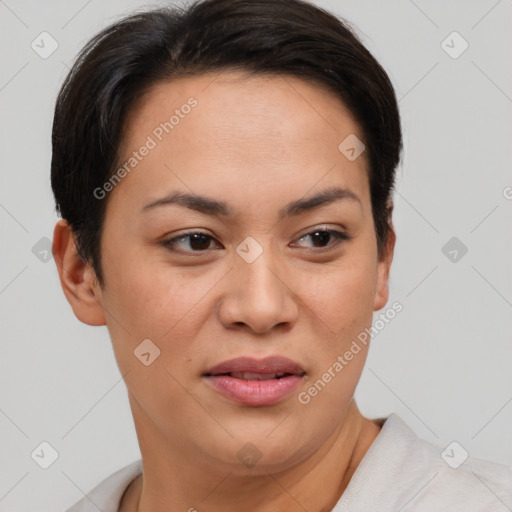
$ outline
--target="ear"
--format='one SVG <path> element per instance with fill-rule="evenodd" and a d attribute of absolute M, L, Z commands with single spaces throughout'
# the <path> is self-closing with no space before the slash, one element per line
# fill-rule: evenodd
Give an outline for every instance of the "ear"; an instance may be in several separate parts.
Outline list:
<path fill-rule="evenodd" d="M 74 312 L 75 316 L 83 323 L 95 326 L 106 325 L 103 309 L 101 305 L 101 290 L 94 271 L 90 265 L 84 262 L 77 252 L 75 241 L 71 228 L 65 220 L 59 220 L 54 229 L 52 250 L 63 291 Z"/>
<path fill-rule="evenodd" d="M 388 240 L 385 248 L 379 259 L 377 267 L 376 293 L 374 300 L 374 311 L 382 309 L 387 303 L 389 296 L 389 277 L 396 239 L 396 235 L 392 224 L 390 220 L 390 230 L 388 234 Z"/>

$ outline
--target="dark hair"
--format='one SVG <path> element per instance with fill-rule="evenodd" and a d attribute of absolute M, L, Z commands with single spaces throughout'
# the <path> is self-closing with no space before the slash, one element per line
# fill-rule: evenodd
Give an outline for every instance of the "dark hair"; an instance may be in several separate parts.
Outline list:
<path fill-rule="evenodd" d="M 51 182 L 58 212 L 70 225 L 76 240 L 77 250 L 84 261 L 91 263 L 100 284 L 104 283 L 101 263 L 100 244 L 106 201 L 95 198 L 93 191 L 104 184 L 116 171 L 125 119 L 138 98 L 158 82 L 184 76 L 233 69 L 243 70 L 253 75 L 272 74 L 289 75 L 315 82 L 333 92 L 351 111 L 363 130 L 369 167 L 369 181 L 374 223 L 380 255 L 388 239 L 392 207 L 391 197 L 402 146 L 402 138 L 398 106 L 393 88 L 387 74 L 354 33 L 344 22 L 320 8 L 301 0 L 199 0 L 185 9 L 171 6 L 130 15 L 103 30 L 85 45 L 64 82 L 57 99 L 52 134 Z"/>

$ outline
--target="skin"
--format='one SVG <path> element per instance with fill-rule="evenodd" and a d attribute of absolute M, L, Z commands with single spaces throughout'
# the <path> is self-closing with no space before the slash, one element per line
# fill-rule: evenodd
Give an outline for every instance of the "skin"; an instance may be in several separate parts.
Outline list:
<path fill-rule="evenodd" d="M 367 356 L 367 345 L 307 404 L 301 404 L 296 396 L 317 381 L 372 321 L 372 313 L 384 307 L 388 299 L 388 279 L 395 240 L 394 232 L 379 259 L 373 221 L 365 154 L 350 162 L 337 147 L 351 133 L 364 140 L 362 130 L 342 101 L 319 86 L 290 76 L 248 77 L 241 72 L 225 71 L 220 74 L 190 77 L 154 86 L 129 113 L 121 149 L 122 161 L 143 144 L 154 129 L 192 96 L 199 104 L 110 192 L 101 243 L 105 287 L 99 287 L 92 268 L 78 257 L 71 232 L 65 220 L 57 223 L 54 234 L 54 254 L 63 290 L 78 319 L 89 325 L 106 325 L 111 337 L 116 360 L 126 384 L 143 461 L 143 475 L 133 481 L 122 498 L 121 511 L 206 510 L 210 512 L 241 509 L 257 512 L 329 511 L 336 504 L 354 472 L 380 430 L 380 424 L 363 417 L 352 398 Z M 202 374 L 214 365 L 239 356 L 262 357 L 281 354 L 299 363 L 307 372 L 296 394 L 273 406 L 253 407 L 235 403 L 208 386 Z M 145 204 L 176 190 L 204 195 L 227 203 L 236 212 L 232 218 L 210 216 L 175 204 L 140 212 Z M 336 186 L 350 189 L 359 200 L 342 199 L 279 221 L 278 212 L 288 203 Z M 187 238 L 177 243 L 177 252 L 158 243 L 184 234 L 187 230 L 201 231 L 214 238 L 201 253 L 189 255 L 195 248 Z M 136 347 L 147 337 L 160 348 L 160 356 L 147 367 L 133 354 Z M 249 264 L 235 250 L 248 235 L 256 239 L 264 252 Z M 252 468 L 241 463 L 236 453 L 249 442 L 263 454 Z M 323 239 L 310 235 L 320 228 L 348 233 L 350 240 Z"/>

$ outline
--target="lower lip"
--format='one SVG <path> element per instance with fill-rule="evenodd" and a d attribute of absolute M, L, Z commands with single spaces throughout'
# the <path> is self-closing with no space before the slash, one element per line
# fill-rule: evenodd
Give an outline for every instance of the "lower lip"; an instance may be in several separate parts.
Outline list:
<path fill-rule="evenodd" d="M 282 401 L 291 395 L 299 386 L 303 377 L 298 375 L 290 375 L 279 379 L 257 380 L 245 380 L 225 375 L 217 376 L 206 376 L 207 381 L 221 394 L 234 401 L 241 404 L 253 406 L 266 406 L 276 404 Z"/>

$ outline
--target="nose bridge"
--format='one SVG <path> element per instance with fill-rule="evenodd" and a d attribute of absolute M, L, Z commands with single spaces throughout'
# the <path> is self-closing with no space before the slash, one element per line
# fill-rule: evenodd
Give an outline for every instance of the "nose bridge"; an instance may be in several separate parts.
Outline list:
<path fill-rule="evenodd" d="M 223 303 L 221 320 L 230 324 L 245 324 L 255 331 L 264 332 L 279 324 L 293 322 L 297 315 L 297 308 L 291 292 L 284 283 L 285 279 L 279 276 L 279 261 L 271 246 L 271 239 L 267 238 L 265 243 L 257 241 L 249 236 L 237 248 L 228 294 Z"/>
<path fill-rule="evenodd" d="M 255 301 L 261 301 L 260 306 L 270 305 L 281 299 L 282 292 L 281 288 L 282 284 L 276 276 L 277 261 L 271 245 L 271 238 L 267 238 L 265 242 L 261 240 L 257 242 L 253 237 L 248 237 L 238 246 L 236 251 L 240 259 L 236 264 L 237 276 L 243 288 L 245 284 L 244 295 L 252 297 Z"/>

